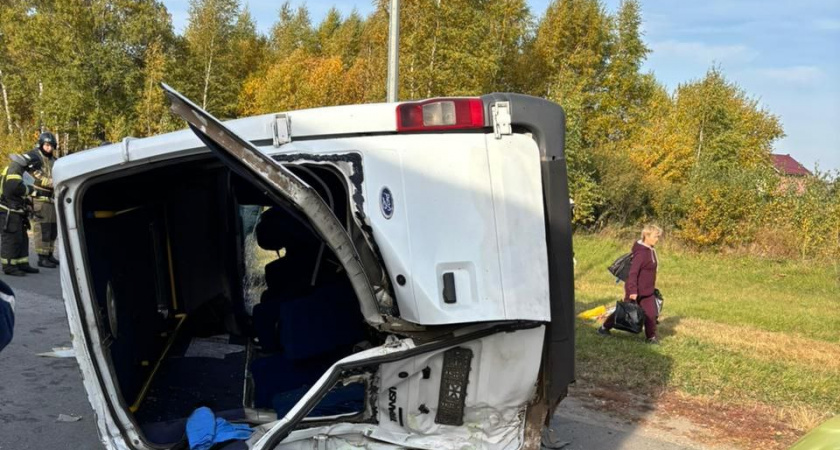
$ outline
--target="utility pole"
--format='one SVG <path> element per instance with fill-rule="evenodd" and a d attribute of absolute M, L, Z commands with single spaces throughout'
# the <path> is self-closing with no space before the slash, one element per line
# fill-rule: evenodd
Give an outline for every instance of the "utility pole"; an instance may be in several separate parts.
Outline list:
<path fill-rule="evenodd" d="M 390 0 L 390 19 L 389 32 L 388 55 L 387 84 L 387 95 L 386 102 L 396 102 L 398 94 L 398 82 L 399 76 L 398 72 L 399 56 L 399 0 Z"/>

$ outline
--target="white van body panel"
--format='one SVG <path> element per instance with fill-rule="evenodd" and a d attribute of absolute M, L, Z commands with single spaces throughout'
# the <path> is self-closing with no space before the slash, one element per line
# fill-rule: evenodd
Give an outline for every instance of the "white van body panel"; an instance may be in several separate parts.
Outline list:
<path fill-rule="evenodd" d="M 416 323 L 435 324 L 498 320 L 506 317 L 502 295 L 499 261 L 493 216 L 493 204 L 487 157 L 483 134 L 456 135 L 400 136 L 391 138 L 394 151 L 384 150 L 396 157 L 389 161 L 373 151 L 365 161 L 373 163 L 365 178 L 368 201 L 366 205 L 376 239 L 395 243 L 408 264 L 403 273 L 408 280 L 406 286 L 397 289 L 401 313 L 405 319 Z M 398 216 L 387 220 L 379 210 L 379 192 L 386 187 L 394 194 L 394 210 L 400 212 Z M 445 271 L 454 272 L 457 301 L 450 304 L 444 303 L 442 278 Z M 400 293 L 407 297 L 405 302 L 400 299 Z M 390 177 L 388 183 L 379 177 Z"/>
<path fill-rule="evenodd" d="M 96 371 L 95 367 L 107 367 L 107 358 L 101 351 L 101 346 L 95 346 L 95 354 L 90 353 L 85 341 L 86 337 L 94 342 L 101 342 L 101 337 L 90 307 L 94 302 L 88 287 L 84 267 L 77 266 L 75 273 L 71 273 L 69 264 L 60 264 L 62 291 L 75 353 L 89 401 L 97 419 L 96 423 L 100 439 L 107 450 L 129 450 L 126 440 L 139 441 L 137 433 L 133 426 L 128 428 L 126 436 L 122 434 L 108 408 L 108 403 L 120 404 L 119 395 L 116 389 L 110 371 Z M 81 257 L 83 251 L 76 233 L 61 237 L 75 257 Z M 67 227 L 71 230 L 76 230 L 75 214 L 66 214 Z M 71 278 L 75 278 L 79 287 L 80 302 L 75 298 Z M 130 422 L 124 413 L 118 409 L 119 420 L 123 423 Z M 71 196 L 78 186 L 73 183 L 66 185 Z M 97 380 L 101 377 L 106 380 L 107 390 L 103 390 Z M 75 206 L 71 204 L 57 205 L 71 212 Z M 83 305 L 86 310 L 79 310 L 79 303 Z"/>
<path fill-rule="evenodd" d="M 440 385 L 444 349 L 382 366 L 379 371 L 380 381 L 378 411 L 378 424 L 364 424 L 329 426 L 292 432 L 277 448 L 282 449 L 312 448 L 315 441 L 338 446 L 326 448 L 349 448 L 342 446 L 354 442 L 360 448 L 365 448 L 366 438 L 394 445 L 381 448 L 455 449 L 470 448 L 493 449 L 515 449 L 521 447 L 524 416 L 529 400 L 533 397 L 544 335 L 544 326 L 510 333 L 496 334 L 460 345 L 473 351 L 472 369 L 470 373 L 464 413 L 464 427 L 455 427 L 435 423 Z M 335 364 L 403 351 L 416 347 L 411 340 L 404 340 L 385 347 L 376 348 L 344 358 Z M 249 441 L 255 450 L 266 448 L 267 435 L 288 418 L 264 425 Z M 325 379 L 325 375 L 298 404 L 305 402 Z M 423 377 L 423 370 L 428 367 L 430 375 L 428 379 Z M 288 412 L 287 418 L 296 412 L 297 407 Z M 400 414 L 399 419 L 394 419 L 391 414 Z M 427 412 L 421 412 L 421 405 L 425 407 Z M 523 348 L 534 349 L 524 353 Z"/>
<path fill-rule="evenodd" d="M 549 277 L 546 247 L 546 230 L 543 201 L 539 151 L 532 137 L 516 134 L 499 139 L 487 134 L 486 141 L 492 186 L 494 212 L 507 320 L 522 320 L 550 321 Z"/>
<path fill-rule="evenodd" d="M 413 135 L 389 137 L 383 143 L 392 148 L 370 148 L 380 142 L 377 137 L 358 144 L 364 148 L 366 213 L 392 277 L 402 273 L 408 279 L 405 286 L 394 285 L 402 317 L 407 320 L 425 324 L 444 324 L 496 320 L 549 320 L 548 277 L 538 149 L 532 139 L 521 136 L 507 136 L 500 140 L 485 134 L 459 135 Z M 442 274 L 449 271 L 455 274 L 457 303 L 447 304 L 443 298 Z M 389 189 L 394 198 L 394 214 L 389 220 L 380 212 L 377 199 L 384 188 Z"/>
<path fill-rule="evenodd" d="M 421 448 L 465 448 L 474 447 L 497 448 L 518 448 L 521 443 L 522 422 L 528 401 L 533 397 L 541 352 L 522 351 L 526 349 L 541 349 L 545 328 L 540 327 L 511 333 L 500 333 L 458 346 L 474 351 L 467 392 L 463 428 L 436 424 L 435 419 L 439 399 L 444 350 L 385 365 L 380 368 L 381 380 L 394 380 L 393 384 L 381 383 L 379 399 L 379 433 L 411 434 L 400 441 L 381 439 L 398 444 Z M 390 418 L 392 408 L 405 415 L 403 426 Z M 423 379 L 422 372 L 428 366 L 431 370 L 429 379 Z M 389 394 L 392 387 L 396 399 L 393 403 Z M 428 407 L 429 413 L 421 413 L 421 405 Z M 400 379 L 400 372 L 408 373 L 408 377 Z"/>

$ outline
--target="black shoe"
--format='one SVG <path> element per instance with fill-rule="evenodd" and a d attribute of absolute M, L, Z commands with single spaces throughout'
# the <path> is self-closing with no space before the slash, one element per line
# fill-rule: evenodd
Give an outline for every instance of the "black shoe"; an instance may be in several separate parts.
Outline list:
<path fill-rule="evenodd" d="M 27 274 L 16 267 L 18 266 L 10 266 L 12 267 L 7 267 L 3 269 L 4 274 L 11 276 L 17 276 L 21 277 L 26 275 Z"/>
<path fill-rule="evenodd" d="M 655 337 L 648 339 L 646 341 L 647 344 L 656 345 L 660 345 L 660 344 L 659 340 Z"/>
<path fill-rule="evenodd" d="M 606 327 L 602 326 L 597 329 L 597 333 L 600 335 L 605 336 L 610 336 L 611 334 L 610 330 L 605 328 Z"/>
<path fill-rule="evenodd" d="M 38 263 L 36 264 L 40 267 L 51 268 L 56 268 L 57 264 L 53 263 L 49 258 L 49 256 L 45 255 L 39 255 Z"/>
<path fill-rule="evenodd" d="M 60 261 L 51 254 L 50 253 L 47 257 L 48 260 L 52 263 L 56 265 L 56 266 L 60 264 Z"/>
<path fill-rule="evenodd" d="M 16 266 L 18 270 L 19 270 L 26 273 L 32 273 L 32 274 L 41 272 L 39 270 L 39 269 L 31 267 L 28 263 L 26 264 L 20 264 Z"/>

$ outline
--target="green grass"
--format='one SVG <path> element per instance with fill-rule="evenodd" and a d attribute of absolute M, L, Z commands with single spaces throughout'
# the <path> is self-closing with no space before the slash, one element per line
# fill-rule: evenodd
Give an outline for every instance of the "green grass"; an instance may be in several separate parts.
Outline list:
<path fill-rule="evenodd" d="M 818 416 L 840 413 L 840 282 L 837 265 L 792 261 L 778 262 L 743 256 L 692 253 L 672 248 L 666 242 L 658 248 L 659 261 L 658 285 L 666 299 L 659 335 L 664 345 L 657 347 L 643 345 L 641 337 L 615 331 L 615 338 L 604 339 L 594 333 L 596 323 L 578 320 L 577 335 L 578 377 L 598 385 L 619 386 L 648 391 L 675 390 L 693 395 L 711 396 L 729 402 L 757 401 L 778 408 L 806 408 Z M 623 284 L 616 285 L 606 268 L 617 256 L 628 251 L 631 243 L 589 235 L 575 236 L 577 312 L 597 305 L 613 303 L 623 295 Z"/>

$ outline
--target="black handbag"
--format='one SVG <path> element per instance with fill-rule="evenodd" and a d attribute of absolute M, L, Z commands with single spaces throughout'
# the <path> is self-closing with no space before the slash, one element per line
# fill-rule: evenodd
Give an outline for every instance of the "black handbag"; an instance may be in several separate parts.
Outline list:
<path fill-rule="evenodd" d="M 619 301 L 616 305 L 614 320 L 614 328 L 633 333 L 638 333 L 641 331 L 645 321 L 645 311 L 635 302 L 629 302 Z"/>
<path fill-rule="evenodd" d="M 656 308 L 657 318 L 658 318 L 661 313 L 662 309 L 664 305 L 664 298 L 661 294 L 661 293 L 658 289 L 654 289 L 654 299 Z"/>
<path fill-rule="evenodd" d="M 629 253 L 622 255 L 613 262 L 607 269 L 611 274 L 621 281 L 626 282 L 628 277 L 633 258 L 633 253 Z"/>

